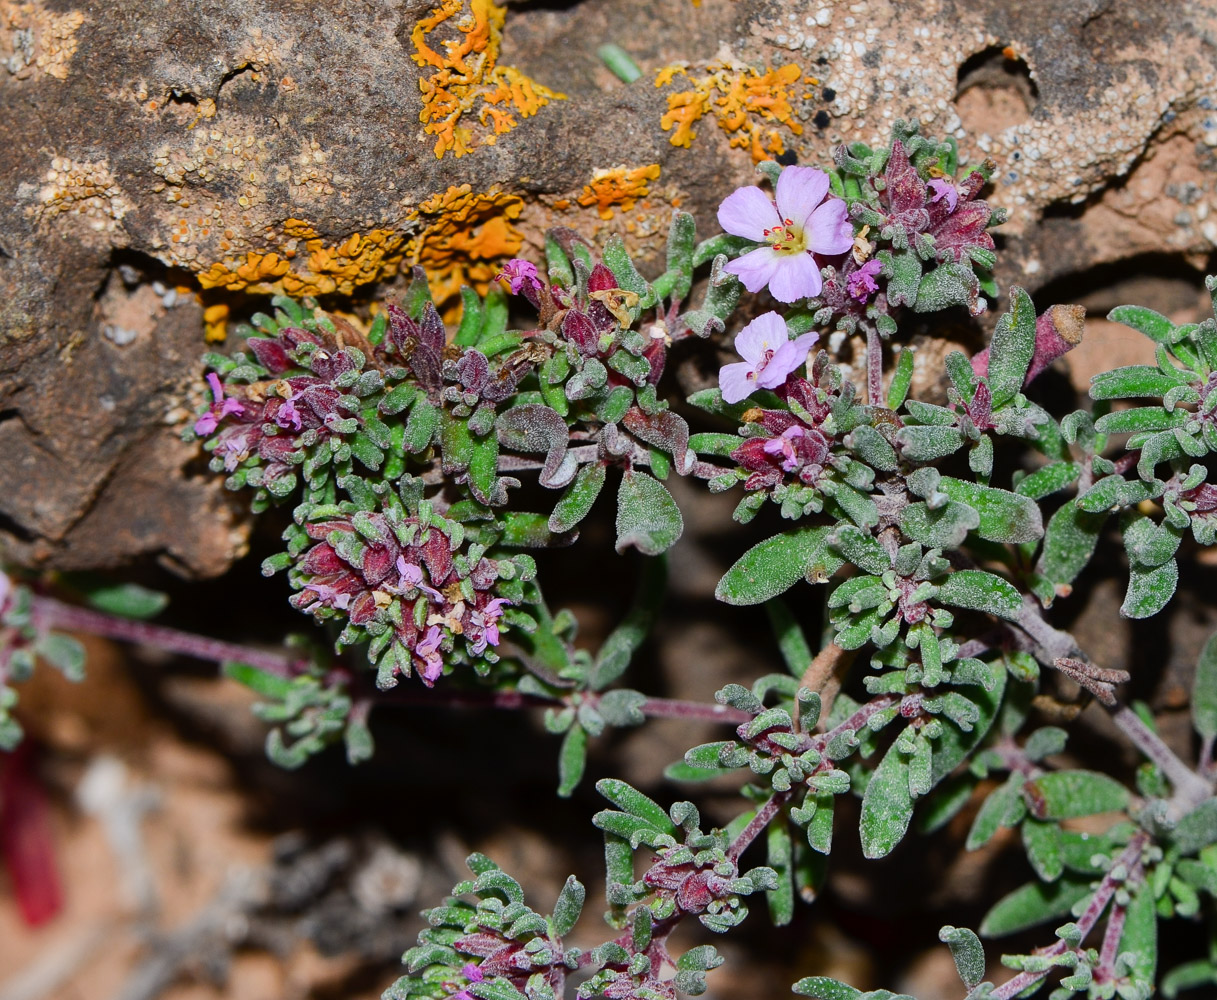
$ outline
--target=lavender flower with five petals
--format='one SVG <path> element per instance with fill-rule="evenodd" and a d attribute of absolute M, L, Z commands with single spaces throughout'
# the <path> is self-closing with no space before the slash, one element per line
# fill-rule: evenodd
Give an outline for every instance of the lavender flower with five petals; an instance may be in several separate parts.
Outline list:
<path fill-rule="evenodd" d="M 728 403 L 739 403 L 758 388 L 775 388 L 783 384 L 789 375 L 805 363 L 809 351 L 819 338 L 815 332 L 803 334 L 793 341 L 789 340 L 785 322 L 778 313 L 772 311 L 762 314 L 744 327 L 736 337 L 735 348 L 745 361 L 726 365 L 720 371 L 719 377 L 723 400 Z"/>
<path fill-rule="evenodd" d="M 738 275 L 749 292 L 757 292 L 766 286 L 778 301 L 789 303 L 819 294 L 822 284 L 818 255 L 833 256 L 848 252 L 855 236 L 844 199 L 828 196 L 829 178 L 825 172 L 814 168 L 791 166 L 781 172 L 776 187 L 776 204 L 757 186 L 737 188 L 719 207 L 718 220 L 725 232 L 765 244 L 726 264 L 725 271 Z"/>

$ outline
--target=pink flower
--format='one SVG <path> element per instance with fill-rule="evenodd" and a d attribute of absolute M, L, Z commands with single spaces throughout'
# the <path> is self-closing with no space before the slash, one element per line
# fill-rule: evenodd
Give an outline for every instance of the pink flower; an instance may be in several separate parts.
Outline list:
<path fill-rule="evenodd" d="M 302 430 L 302 418 L 293 400 L 287 400 L 277 409 L 274 420 L 277 426 L 286 429 L 290 428 L 296 431 Z"/>
<path fill-rule="evenodd" d="M 844 199 L 828 196 L 829 182 L 828 174 L 815 168 L 791 166 L 782 171 L 776 187 L 776 205 L 756 186 L 738 188 L 723 201 L 718 210 L 718 221 L 725 232 L 765 244 L 726 264 L 725 271 L 738 275 L 748 291 L 756 293 L 766 286 L 777 300 L 788 303 L 819 294 L 822 286 L 820 264 L 815 255 L 840 255 L 850 250 L 854 235 Z"/>
<path fill-rule="evenodd" d="M 213 396 L 213 403 L 209 410 L 198 418 L 194 426 L 195 435 L 207 436 L 214 432 L 218 426 L 219 421 L 229 414 L 239 414 L 243 413 L 244 408 L 241 402 L 234 398 L 225 398 L 224 387 L 215 372 L 207 373 L 206 379 L 211 389 Z"/>
<path fill-rule="evenodd" d="M 423 639 L 416 644 L 414 652 L 423 662 L 421 676 L 427 686 L 431 686 L 442 674 L 443 663 L 438 651 L 441 640 L 440 628 L 436 625 L 432 625 Z"/>
<path fill-rule="evenodd" d="M 818 333 L 805 333 L 793 341 L 789 340 L 785 322 L 778 313 L 771 311 L 759 316 L 741 330 L 735 341 L 735 349 L 746 361 L 723 366 L 719 377 L 723 400 L 728 403 L 739 403 L 758 388 L 775 388 L 783 384 L 789 375 L 805 363 L 809 351 L 818 339 Z"/>
<path fill-rule="evenodd" d="M 519 294 L 522 288 L 527 286 L 537 290 L 542 286 L 536 266 L 529 261 L 517 258 L 513 258 L 508 261 L 501 272 L 495 276 L 495 280 L 508 280 L 511 294 Z"/>
<path fill-rule="evenodd" d="M 881 270 L 882 265 L 879 260 L 873 259 L 868 261 L 849 275 L 846 282 L 849 295 L 857 301 L 865 302 L 878 288 L 875 278 Z"/>
<path fill-rule="evenodd" d="M 500 639 L 500 635 L 497 624 L 498 619 L 503 615 L 502 606 L 513 604 L 510 600 L 503 598 L 495 598 L 490 601 L 482 611 L 475 611 L 470 614 L 472 622 L 483 629 L 482 634 L 472 647 L 472 653 L 481 654 L 486 649 L 487 645 L 498 646 Z"/>
<path fill-rule="evenodd" d="M 398 590 L 404 591 L 410 588 L 417 588 L 436 600 L 442 603 L 444 599 L 443 595 L 435 589 L 422 582 L 423 578 L 421 567 L 416 564 L 407 562 L 403 556 L 397 556 L 396 567 L 399 573 Z"/>
<path fill-rule="evenodd" d="M 462 968 L 461 973 L 470 984 L 476 983 L 484 981 L 485 976 L 481 971 L 479 966 L 471 963 L 466 963 Z M 453 995 L 452 1000 L 475 1000 L 472 994 L 467 989 L 463 989 Z"/>
<path fill-rule="evenodd" d="M 927 186 L 934 194 L 928 201 L 933 204 L 945 197 L 947 201 L 948 211 L 953 213 L 959 201 L 959 194 L 953 183 L 948 178 L 935 178 L 928 181 Z"/>
<path fill-rule="evenodd" d="M 794 441 L 805 436 L 803 428 L 797 425 L 791 425 L 778 436 L 765 442 L 762 450 L 766 453 L 772 455 L 783 455 L 781 465 L 784 471 L 791 472 L 796 470 L 800 463 Z"/>

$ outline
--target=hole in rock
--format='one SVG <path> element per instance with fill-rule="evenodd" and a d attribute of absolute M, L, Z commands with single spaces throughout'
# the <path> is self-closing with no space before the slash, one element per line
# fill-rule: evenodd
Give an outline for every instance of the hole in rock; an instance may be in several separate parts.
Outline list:
<path fill-rule="evenodd" d="M 992 135 L 1028 120 L 1038 102 L 1038 90 L 1026 62 L 1009 48 L 993 46 L 971 56 L 960 66 L 955 101 L 956 109 L 964 129 L 971 135 L 986 133 Z"/>

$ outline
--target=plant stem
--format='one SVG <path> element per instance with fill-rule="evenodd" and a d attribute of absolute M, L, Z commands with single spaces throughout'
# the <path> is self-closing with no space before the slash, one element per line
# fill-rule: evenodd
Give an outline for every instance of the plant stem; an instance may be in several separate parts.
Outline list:
<path fill-rule="evenodd" d="M 276 676 L 290 678 L 307 668 L 308 660 L 121 617 L 65 603 L 48 596 L 34 595 L 32 613 L 35 625 L 41 629 L 64 629 L 152 647 L 218 664 L 228 661 L 239 661 Z M 570 699 L 528 695 L 512 690 L 497 691 L 444 689 L 422 690 L 400 688 L 380 696 L 378 700 L 403 704 L 421 704 L 479 708 L 514 709 L 545 707 L 565 707 Z M 678 718 L 740 724 L 751 720 L 751 714 L 728 706 L 665 698 L 649 698 L 639 706 L 644 715 L 654 718 Z"/>
<path fill-rule="evenodd" d="M 292 677 L 309 662 L 305 659 L 292 657 L 286 654 L 256 649 L 179 630 L 115 616 L 102 612 L 67 604 L 49 596 L 33 595 L 32 620 L 39 629 L 59 628 L 149 646 L 211 662 L 240 661 L 279 677 Z"/>
<path fill-rule="evenodd" d="M 751 721 L 753 714 L 729 706 L 686 701 L 664 698 L 648 698 L 638 706 L 642 713 L 651 718 L 674 718 L 724 722 L 739 724 Z"/>
<path fill-rule="evenodd" d="M 783 804 L 792 792 L 779 792 L 773 794 L 760 808 L 746 826 L 729 846 L 727 854 L 732 861 L 737 861 L 744 851 L 767 826 L 772 821 Z"/>
<path fill-rule="evenodd" d="M 1141 753 L 1161 770 L 1176 788 L 1176 794 L 1171 801 L 1172 809 L 1179 809 L 1179 815 L 1183 815 L 1213 795 L 1212 784 L 1185 764 L 1128 706 L 1122 706 L 1111 713 L 1113 720 Z"/>
<path fill-rule="evenodd" d="M 1076 922 L 1082 941 L 1095 926 L 1120 885 L 1137 884 L 1144 874 L 1140 859 L 1142 851 L 1150 839 L 1146 832 L 1138 831 L 1125 849 L 1115 861 L 1092 896 L 1083 914 Z M 994 990 L 988 1000 L 1012 1000 L 1028 988 L 1047 976 L 1049 970 L 1036 972 L 1024 971 Z M 1062 938 L 1050 947 L 1036 950 L 1035 954 L 1042 956 L 1059 956 L 1072 949 Z M 1114 878 L 1112 873 L 1123 870 L 1125 877 L 1121 879 Z"/>

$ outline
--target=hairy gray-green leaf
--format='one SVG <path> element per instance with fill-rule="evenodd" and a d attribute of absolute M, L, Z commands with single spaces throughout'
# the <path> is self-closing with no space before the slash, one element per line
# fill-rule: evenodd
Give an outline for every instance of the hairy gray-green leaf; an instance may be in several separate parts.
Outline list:
<path fill-rule="evenodd" d="M 995 409 L 1010 401 L 1021 390 L 1035 350 L 1036 322 L 1034 307 L 1029 295 L 1021 287 L 1011 287 L 1010 308 L 998 319 L 990 347 L 988 378 Z"/>
<path fill-rule="evenodd" d="M 559 533 L 571 530 L 587 515 L 603 487 L 606 477 L 606 466 L 598 462 L 592 462 L 580 468 L 574 480 L 557 504 L 548 521 L 549 530 Z"/>
<path fill-rule="evenodd" d="M 619 552 L 632 545 L 647 555 L 658 555 L 671 547 L 683 532 L 683 519 L 678 506 L 665 487 L 650 475 L 631 469 L 624 474 L 618 496 L 618 508 L 616 524 L 617 533 L 616 548 Z"/>
<path fill-rule="evenodd" d="M 570 932 L 577 922 L 582 911 L 586 895 L 586 891 L 583 885 L 572 875 L 566 881 L 555 905 L 553 916 L 553 924 L 556 934 L 560 937 L 564 936 Z"/>
<path fill-rule="evenodd" d="M 1054 771 L 1040 776 L 1024 784 L 1024 796 L 1032 815 L 1040 819 L 1060 820 L 1126 809 L 1132 796 L 1124 785 L 1102 773 L 1084 770 Z"/>
<path fill-rule="evenodd" d="M 930 462 L 949 456 L 963 447 L 964 439 L 961 431 L 954 427 L 926 425 L 906 425 L 897 432 L 897 440 L 907 458 L 920 462 Z"/>
<path fill-rule="evenodd" d="M 1039 500 L 1066 487 L 1077 479 L 1081 472 L 1081 467 L 1073 462 L 1061 461 L 1049 463 L 1022 479 L 1015 488 L 1016 493 L 1034 500 Z"/>
<path fill-rule="evenodd" d="M 925 502 L 909 504 L 901 513 L 901 528 L 909 538 L 927 547 L 948 549 L 960 547 L 964 543 L 967 533 L 980 525 L 979 513 L 969 505 L 954 501 L 950 501 L 937 509 L 931 510 Z"/>
<path fill-rule="evenodd" d="M 1125 598 L 1119 612 L 1122 616 L 1133 619 L 1142 619 L 1151 617 L 1163 609 L 1173 596 L 1178 583 L 1178 564 L 1173 558 L 1161 565 L 1153 567 L 1145 567 L 1134 562 L 1130 567 L 1130 578 Z"/>
<path fill-rule="evenodd" d="M 720 600 L 737 606 L 761 603 L 777 596 L 814 571 L 826 578 L 842 564 L 840 557 L 829 548 L 828 541 L 831 529 L 827 527 L 794 529 L 759 543 L 742 555 L 717 584 L 715 595 Z"/>
<path fill-rule="evenodd" d="M 1156 343 L 1166 345 L 1174 344 L 1179 338 L 1179 328 L 1165 316 L 1149 308 L 1131 305 L 1124 305 L 1113 308 L 1107 317 L 1108 321 L 1119 323 L 1140 332 Z"/>
<path fill-rule="evenodd" d="M 985 611 L 1010 620 L 1016 620 L 1021 610 L 1022 600 L 1018 589 L 1002 578 L 983 570 L 959 570 L 949 575 L 938 590 L 937 599 L 941 603 L 973 610 Z"/>
<path fill-rule="evenodd" d="M 1191 712 L 1194 728 L 1203 739 L 1210 740 L 1217 738 L 1217 634 L 1214 634 L 1207 642 L 1199 658 L 1193 687 Z"/>
<path fill-rule="evenodd" d="M 985 960 L 983 948 L 976 934 L 968 929 L 946 925 L 939 930 L 939 940 L 947 944 L 950 948 L 959 975 L 968 989 L 973 989 L 983 980 L 985 971 Z"/>
<path fill-rule="evenodd" d="M 943 476 L 938 488 L 953 500 L 967 504 L 977 510 L 980 521 L 977 532 L 981 537 L 992 541 L 1020 543 L 1034 541 L 1042 537 L 1044 531 L 1041 513 L 1038 506 L 1032 499 L 1004 490 Z"/>
<path fill-rule="evenodd" d="M 1188 383 L 1183 374 L 1174 375 L 1165 373 L 1155 366 L 1136 365 L 1123 367 L 1095 375 L 1091 378 L 1090 395 L 1093 400 L 1101 400 L 1146 397 L 1162 397 L 1175 388 Z"/>
<path fill-rule="evenodd" d="M 913 812 L 913 803 L 909 788 L 909 762 L 893 743 L 876 769 L 864 793 L 859 829 L 864 856 L 873 859 L 886 856 L 903 839 Z"/>
<path fill-rule="evenodd" d="M 1074 904 L 1091 893 L 1089 881 L 1063 878 L 1053 883 L 1033 882 L 1020 887 L 999 900 L 989 911 L 982 922 L 979 933 L 986 937 L 999 937 L 1011 934 L 1069 914 Z"/>

